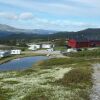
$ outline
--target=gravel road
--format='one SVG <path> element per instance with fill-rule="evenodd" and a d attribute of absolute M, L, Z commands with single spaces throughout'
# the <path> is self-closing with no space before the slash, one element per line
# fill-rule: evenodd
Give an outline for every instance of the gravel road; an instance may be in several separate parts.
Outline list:
<path fill-rule="evenodd" d="M 44 54 L 49 55 L 52 59 L 53 57 L 56 58 L 54 57 L 59 58 L 67 57 L 63 55 L 59 52 L 61 51 L 54 51 L 50 52 L 46 50 L 40 50 L 33 52 L 39 54 Z"/>
<path fill-rule="evenodd" d="M 100 64 L 94 64 L 93 66 L 94 70 L 93 77 L 93 86 L 90 97 L 91 99 L 92 100 L 100 100 Z"/>

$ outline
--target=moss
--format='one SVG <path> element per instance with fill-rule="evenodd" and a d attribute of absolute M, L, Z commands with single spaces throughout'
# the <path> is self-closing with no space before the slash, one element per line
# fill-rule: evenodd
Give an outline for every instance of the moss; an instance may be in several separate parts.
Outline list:
<path fill-rule="evenodd" d="M 73 86 L 71 87 L 76 86 L 80 85 L 79 86 L 81 89 L 81 86 L 83 86 L 84 89 L 84 85 L 91 85 L 92 81 L 92 75 L 91 77 L 92 73 L 91 69 L 87 68 L 75 68 L 69 72 L 65 74 L 63 78 L 57 81 L 58 84 L 60 82 L 62 85 L 67 86 Z M 79 84 L 83 84 L 81 85 Z"/>
<path fill-rule="evenodd" d="M 30 69 L 18 72 L 16 72 L 15 76 L 13 76 L 15 78 L 23 78 L 23 80 L 25 80 L 24 78 L 28 79 L 27 80 L 27 82 L 24 83 L 24 85 L 13 81 L 8 81 L 7 84 L 12 84 L 16 86 L 18 83 L 18 89 L 20 90 L 17 90 L 18 92 L 22 92 L 21 89 L 24 90 L 25 88 L 25 94 L 21 96 L 26 96 L 22 99 L 25 100 L 58 100 L 58 98 L 62 100 L 66 100 L 64 99 L 68 98 L 68 100 L 89 100 L 89 91 L 92 85 L 91 76 L 92 78 L 92 70 L 93 72 L 91 65 L 90 67 L 91 60 L 87 60 L 83 58 L 79 59 L 75 58 L 77 57 L 73 57 L 71 58 L 56 58 L 45 60 L 47 61 L 40 62 L 36 65 L 35 65 L 31 68 Z M 64 74 L 64 76 L 62 76 L 62 78 L 54 80 L 55 78 L 50 76 L 46 76 L 46 75 L 51 72 L 48 71 L 49 69 L 52 73 L 53 70 L 59 71 L 59 68 L 67 68 L 69 67 L 73 69 L 69 72 Z M 14 94 L 9 90 L 5 89 L 7 90 L 0 90 L 1 91 L 0 96 L 6 100 L 7 97 L 9 100 L 10 100 L 9 97 L 11 96 L 10 93 L 13 95 L 12 97 L 14 97 L 14 95 L 17 95 L 16 89 L 15 91 L 14 89 Z M 47 81 L 41 83 L 41 82 L 37 84 L 34 84 L 28 81 L 31 80 L 31 78 L 33 82 L 35 81 L 34 79 L 39 80 L 38 79 L 42 81 L 42 79 Z M 6 79 L 11 78 L 13 74 L 12 73 L 8 73 L 10 74 L 8 78 Z M 45 77 L 41 77 L 42 75 L 43 73 L 45 76 Z M 26 77 L 23 76 L 27 75 L 27 77 Z M 30 89 L 29 90 L 29 91 L 26 90 Z M 23 83 L 22 81 L 21 83 Z M 6 73 L 5 74 L 6 76 Z M 21 86 L 22 85 L 24 86 Z M 68 93 L 70 94 L 67 94 Z"/>
<path fill-rule="evenodd" d="M 12 95 L 10 94 L 14 92 L 13 91 L 9 89 L 4 89 L 0 87 L 0 100 L 8 100 Z"/>
<path fill-rule="evenodd" d="M 51 58 L 53 59 L 49 59 L 38 63 L 39 66 L 45 66 L 49 67 L 48 66 L 61 65 L 66 65 L 75 63 L 80 62 L 78 63 L 85 61 L 83 59 L 79 59 L 69 58 Z M 47 67 L 45 67 L 45 68 L 46 68 Z"/>
<path fill-rule="evenodd" d="M 15 84 L 18 84 L 19 82 L 18 81 L 14 81 L 10 80 L 11 81 L 4 81 L 4 83 L 9 84 L 13 84 L 11 85 Z"/>
<path fill-rule="evenodd" d="M 29 75 L 35 72 L 37 72 L 37 70 L 33 69 L 28 69 L 21 71 L 17 72 L 17 73 L 16 77 L 20 77 L 25 75 Z"/>
<path fill-rule="evenodd" d="M 36 90 L 32 93 L 31 93 L 23 98 L 22 100 L 50 100 L 50 97 L 49 96 L 51 95 L 51 91 L 50 91 L 47 89 L 40 88 Z"/>

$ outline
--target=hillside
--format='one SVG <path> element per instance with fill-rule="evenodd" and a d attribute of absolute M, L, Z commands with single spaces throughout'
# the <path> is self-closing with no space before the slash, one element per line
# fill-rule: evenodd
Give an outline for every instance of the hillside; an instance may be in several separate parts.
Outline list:
<path fill-rule="evenodd" d="M 25 42 L 24 43 L 36 41 L 47 41 L 48 39 L 50 40 L 57 39 L 78 38 L 78 39 L 85 38 L 91 40 L 100 40 L 100 28 L 91 28 L 75 32 L 66 32 L 68 31 L 62 32 L 52 31 L 40 29 L 29 30 L 25 29 L 17 29 L 7 25 L 1 25 L 0 23 L 0 44 L 13 44 L 21 42 L 21 43 Z"/>
<path fill-rule="evenodd" d="M 50 30 L 36 29 L 21 29 L 15 28 L 11 26 L 2 24 L 0 24 L 0 37 L 5 36 L 16 34 L 20 35 L 18 34 L 22 33 L 27 34 L 52 34 L 56 32 L 57 31 Z"/>
<path fill-rule="evenodd" d="M 24 35 L 26 38 L 25 34 L 26 35 L 29 37 L 31 36 L 29 35 L 36 37 L 40 35 L 40 38 L 42 34 L 43 36 L 41 37 L 46 36 L 50 36 L 52 38 L 69 38 L 67 37 L 71 38 L 69 37 L 75 37 L 86 36 L 87 38 L 90 37 L 92 38 L 97 37 L 97 38 L 100 37 L 99 35 L 100 33 L 100 28 L 90 28 L 83 30 L 75 32 L 70 32 L 64 31 L 66 32 L 60 32 L 51 30 L 37 29 L 22 29 L 14 28 L 14 27 L 2 24 L 0 24 L 0 37 L 4 36 L 2 37 L 9 37 L 7 38 L 12 37 L 18 37 L 22 35 L 24 39 Z"/>
<path fill-rule="evenodd" d="M 96 40 L 100 40 L 100 29 L 98 28 L 99 29 L 96 28 L 94 29 L 90 28 L 92 29 L 81 30 L 83 31 L 71 32 L 59 32 L 54 34 L 48 35 L 51 36 L 49 37 L 54 39 L 59 38 L 86 38 L 90 40 L 94 40 L 94 39 Z"/>

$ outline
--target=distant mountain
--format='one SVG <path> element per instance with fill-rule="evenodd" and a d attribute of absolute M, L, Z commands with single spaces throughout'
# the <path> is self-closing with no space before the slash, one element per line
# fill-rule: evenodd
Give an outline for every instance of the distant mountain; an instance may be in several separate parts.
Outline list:
<path fill-rule="evenodd" d="M 29 30 L 31 29 L 20 29 L 16 28 L 6 25 L 4 25 L 0 24 L 0 39 L 4 40 L 3 39 L 7 40 L 12 39 L 10 40 L 14 39 L 18 39 L 16 40 L 21 39 L 19 40 L 24 39 L 30 40 L 31 38 L 31 40 L 34 39 L 48 39 L 49 36 L 49 39 L 53 39 L 64 38 L 78 38 L 82 39 L 80 38 L 85 38 L 93 40 L 93 39 L 98 40 L 100 40 L 100 28 L 90 28 L 83 30 L 75 32 L 71 32 L 65 31 L 61 32 L 49 30 L 37 29 Z"/>
<path fill-rule="evenodd" d="M 89 28 L 87 29 L 75 32 L 57 32 L 56 34 L 52 34 L 50 35 L 54 38 L 85 38 L 93 40 L 93 39 L 98 40 L 100 40 L 100 28 Z"/>
<path fill-rule="evenodd" d="M 13 32 L 11 31 L 16 31 L 16 28 L 14 28 L 10 26 L 2 24 L 0 24 L 0 31 L 9 31 Z"/>
<path fill-rule="evenodd" d="M 30 31 L 33 33 L 38 34 L 53 34 L 57 32 L 57 31 L 50 30 L 38 29 L 34 29 Z"/>
<path fill-rule="evenodd" d="M 95 32 L 96 33 L 100 32 L 100 28 L 90 28 L 83 30 L 77 32 L 81 32 L 94 33 Z"/>
<path fill-rule="evenodd" d="M 3 36 L 14 34 L 18 34 L 22 33 L 27 34 L 52 34 L 58 31 L 49 30 L 37 29 L 21 29 L 15 28 L 11 26 L 3 24 L 0 24 L 0 37 Z"/>
<path fill-rule="evenodd" d="M 81 35 L 81 37 L 88 38 L 86 39 L 93 40 L 100 40 L 100 28 L 88 28 L 88 29 L 80 31 L 77 32 L 78 35 Z"/>

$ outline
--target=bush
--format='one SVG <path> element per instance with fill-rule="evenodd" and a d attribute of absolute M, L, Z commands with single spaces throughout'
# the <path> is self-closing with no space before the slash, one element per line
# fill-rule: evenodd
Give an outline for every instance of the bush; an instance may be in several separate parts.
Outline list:
<path fill-rule="evenodd" d="M 47 66 L 60 65 L 66 65 L 76 63 L 77 61 L 82 62 L 84 61 L 81 59 L 74 59 L 70 58 L 72 59 L 68 58 L 51 58 L 53 59 L 49 59 L 38 63 L 38 65 L 43 66 Z"/>
<path fill-rule="evenodd" d="M 77 53 L 73 53 L 68 56 L 73 57 L 100 57 L 100 49 L 96 50 L 94 50 L 88 51 L 89 50 L 85 51 L 81 51 Z"/>
<path fill-rule="evenodd" d="M 66 83 L 69 83 L 67 84 L 72 83 L 76 83 L 87 82 L 90 78 L 90 74 L 89 76 L 90 73 L 81 68 L 79 69 L 74 69 L 68 73 L 64 75 L 64 81 L 66 81 Z"/>
<path fill-rule="evenodd" d="M 56 82 L 61 83 L 62 85 L 64 85 L 64 86 L 71 86 L 75 88 L 78 86 L 78 88 L 84 88 L 84 86 L 82 86 L 82 85 L 85 85 L 86 86 L 86 85 L 91 85 L 92 84 L 92 81 L 91 81 L 92 79 L 91 79 L 91 74 L 93 73 L 91 71 L 90 69 L 86 69 L 86 68 L 76 68 L 71 70 L 71 71 L 65 74 L 64 77 Z M 81 84 L 81 85 L 80 85 Z"/>

